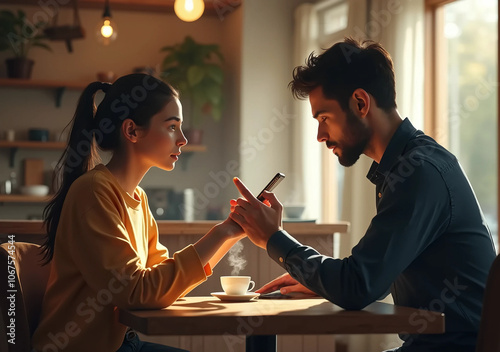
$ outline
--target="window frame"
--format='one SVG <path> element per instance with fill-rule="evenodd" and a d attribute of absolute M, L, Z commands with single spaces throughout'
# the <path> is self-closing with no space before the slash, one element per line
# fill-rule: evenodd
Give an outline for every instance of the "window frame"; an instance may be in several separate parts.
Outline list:
<path fill-rule="evenodd" d="M 437 103 L 443 100 L 447 97 L 446 76 L 446 70 L 443 69 L 446 61 L 444 55 L 437 56 L 438 49 L 444 45 L 437 34 L 437 30 L 441 26 L 444 21 L 444 5 L 457 1 L 455 0 L 425 0 L 425 58 L 424 97 L 425 107 L 424 126 L 427 134 L 436 139 L 439 143 L 448 148 L 449 141 L 446 131 L 448 122 L 447 115 L 444 111 L 444 106 Z M 497 222 L 500 222 L 500 116 L 499 112 L 500 108 L 500 89 L 497 89 L 497 196 Z M 497 45 L 497 81 L 500 82 L 500 45 Z M 500 37 L 500 25 L 497 25 L 497 33 L 499 39 Z M 500 248 L 500 233 L 497 240 L 497 247 Z M 498 6 L 498 17 L 500 20 L 500 6 Z"/>

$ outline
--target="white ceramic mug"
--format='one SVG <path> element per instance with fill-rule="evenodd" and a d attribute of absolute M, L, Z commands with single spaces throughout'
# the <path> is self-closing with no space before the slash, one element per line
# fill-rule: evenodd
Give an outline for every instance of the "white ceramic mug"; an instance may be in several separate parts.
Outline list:
<path fill-rule="evenodd" d="M 5 139 L 8 141 L 14 141 L 15 139 L 15 130 L 11 129 L 10 129 L 6 131 L 5 135 Z"/>
<path fill-rule="evenodd" d="M 224 291 L 227 295 L 243 295 L 252 290 L 255 286 L 255 282 L 251 280 L 251 276 L 221 276 L 220 278 L 222 287 Z"/>

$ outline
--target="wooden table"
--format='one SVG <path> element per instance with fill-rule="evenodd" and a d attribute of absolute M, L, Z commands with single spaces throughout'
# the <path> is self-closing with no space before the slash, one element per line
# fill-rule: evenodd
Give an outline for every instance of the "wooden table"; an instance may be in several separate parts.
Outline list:
<path fill-rule="evenodd" d="M 147 335 L 223 335 L 228 344 L 238 335 L 246 335 L 246 351 L 276 351 L 276 335 L 281 334 L 291 335 L 298 334 L 374 334 L 379 333 L 432 334 L 445 333 L 444 314 L 426 311 L 423 313 L 416 309 L 377 302 L 359 311 L 346 311 L 322 298 L 302 299 L 259 299 L 246 302 L 223 302 L 215 297 L 188 297 L 180 299 L 166 309 L 158 310 L 143 310 L 133 311 L 119 310 L 119 322 Z M 416 324 L 423 319 L 426 324 Z"/>
<path fill-rule="evenodd" d="M 214 225 L 222 221 L 194 221 L 190 222 L 173 220 L 161 220 L 157 222 L 159 233 L 162 236 L 197 235 L 203 235 L 209 231 Z M 348 232 L 349 226 L 349 222 L 343 221 L 337 221 L 333 223 L 293 222 L 288 222 L 284 221 L 284 229 L 295 236 L 306 235 L 311 236 L 338 233 L 344 233 Z M 0 234 L 38 235 L 45 235 L 45 229 L 41 220 L 0 220 Z"/>

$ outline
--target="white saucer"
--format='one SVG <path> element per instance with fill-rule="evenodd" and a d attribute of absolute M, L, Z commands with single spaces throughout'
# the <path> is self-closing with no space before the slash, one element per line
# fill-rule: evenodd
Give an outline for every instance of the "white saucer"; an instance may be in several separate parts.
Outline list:
<path fill-rule="evenodd" d="M 249 301 L 254 298 L 259 296 L 260 294 L 259 293 L 251 292 L 247 292 L 246 294 L 242 295 L 229 295 L 224 292 L 212 292 L 211 295 L 218 298 L 223 301 Z"/>

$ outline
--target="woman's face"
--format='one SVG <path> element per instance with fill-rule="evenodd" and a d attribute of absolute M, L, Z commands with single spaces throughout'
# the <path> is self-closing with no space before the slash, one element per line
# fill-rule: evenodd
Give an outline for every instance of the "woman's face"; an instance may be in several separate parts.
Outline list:
<path fill-rule="evenodd" d="M 155 166 L 164 170 L 170 171 L 175 167 L 175 163 L 181 153 L 181 147 L 187 144 L 187 140 L 184 135 L 181 128 L 183 120 L 181 103 L 177 98 L 173 98 L 170 102 L 165 105 L 163 109 L 156 114 L 151 118 L 149 126 L 141 135 L 136 145 L 136 152 L 140 153 L 141 159 L 149 166 Z"/>

